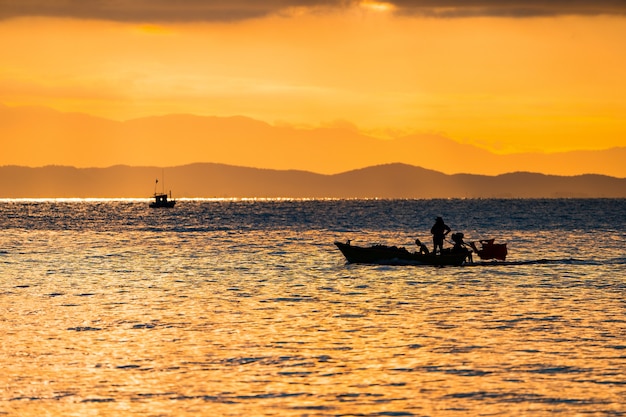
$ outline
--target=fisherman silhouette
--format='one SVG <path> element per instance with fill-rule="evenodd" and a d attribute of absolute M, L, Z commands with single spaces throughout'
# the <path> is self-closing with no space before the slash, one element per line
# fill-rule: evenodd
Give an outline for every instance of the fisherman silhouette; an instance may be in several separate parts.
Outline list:
<path fill-rule="evenodd" d="M 466 244 L 463 239 L 464 238 L 464 234 L 460 232 L 456 232 L 458 233 L 453 233 L 451 236 L 451 240 L 454 242 L 453 251 L 461 251 L 467 248 L 465 248 Z"/>
<path fill-rule="evenodd" d="M 468 246 L 472 246 L 464 242 L 464 234 L 460 232 L 451 234 L 451 238 L 454 243 L 452 250 L 452 252 L 459 253 L 466 253 L 468 261 L 471 263 L 473 262 L 472 251 L 466 247 Z"/>
<path fill-rule="evenodd" d="M 433 254 L 437 254 L 437 248 L 439 248 L 439 253 L 441 254 L 443 247 L 443 243 L 445 238 L 447 234 L 451 232 L 450 227 L 445 224 L 442 217 L 437 217 L 434 224 L 431 229 L 431 234 L 433 234 L 433 241 L 434 247 Z"/>
<path fill-rule="evenodd" d="M 426 245 L 422 243 L 419 239 L 416 239 L 415 242 L 416 244 L 419 248 L 419 253 L 428 255 L 429 254 L 429 250 L 426 246 Z"/>

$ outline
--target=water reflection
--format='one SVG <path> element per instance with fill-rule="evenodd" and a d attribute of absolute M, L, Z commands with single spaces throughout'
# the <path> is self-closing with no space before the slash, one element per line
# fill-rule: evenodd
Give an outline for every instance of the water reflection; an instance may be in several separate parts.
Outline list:
<path fill-rule="evenodd" d="M 254 227 L 260 216 L 282 223 L 296 208 L 290 206 L 285 213 L 264 209 L 242 223 L 251 226 L 243 231 L 226 222 L 213 228 L 188 220 L 130 228 L 65 230 L 61 227 L 8 229 L 2 232 L 0 330 L 2 336 L 0 412 L 23 416 L 139 415 L 421 416 L 512 415 L 545 416 L 556 414 L 624 415 L 624 289 L 623 234 L 571 231 L 553 245 L 543 231 L 519 229 L 510 233 L 511 263 L 462 268 L 402 267 L 346 264 L 331 242 L 347 235 L 344 231 L 296 225 L 271 229 Z M 412 242 L 414 231 L 387 229 L 351 231 L 349 236 L 366 241 Z M 591 255 L 571 247 L 602 246 L 603 252 Z M 56 213 L 56 218 L 96 215 L 87 209 L 81 214 Z M 130 203 L 120 209 L 133 211 Z"/>

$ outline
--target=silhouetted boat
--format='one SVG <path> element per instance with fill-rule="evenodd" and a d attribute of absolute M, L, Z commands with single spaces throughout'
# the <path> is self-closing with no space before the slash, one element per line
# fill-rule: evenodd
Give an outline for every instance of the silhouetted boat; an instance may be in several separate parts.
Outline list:
<path fill-rule="evenodd" d="M 347 243 L 335 242 L 335 244 L 350 263 L 382 264 L 391 265 L 422 265 L 445 266 L 460 266 L 464 264 L 470 253 L 469 251 L 454 252 L 449 249 L 444 250 L 442 254 L 423 254 L 416 252 L 410 252 L 406 249 L 402 247 L 379 245 L 367 247 L 352 246 L 348 241 Z"/>
<path fill-rule="evenodd" d="M 469 243 L 474 251 L 476 252 L 481 259 L 485 260 L 496 259 L 504 261 L 508 253 L 507 244 L 505 243 L 500 243 L 498 244 L 494 243 L 495 239 L 489 239 L 485 240 L 480 240 L 481 245 L 481 249 L 477 248 L 474 242 Z"/>
<path fill-rule="evenodd" d="M 175 200 L 168 200 L 168 195 L 164 193 L 160 194 L 154 194 L 155 201 L 150 203 L 149 206 L 151 208 L 171 208 L 175 206 L 176 202 Z"/>
<path fill-rule="evenodd" d="M 171 199 L 171 190 L 168 201 L 168 194 L 165 193 L 164 188 L 164 180 L 162 182 L 162 189 L 161 193 L 157 193 L 156 189 L 159 181 L 157 177 L 155 184 L 155 191 L 153 196 L 155 201 L 150 203 L 149 206 L 151 208 L 171 208 L 175 206 L 176 202 L 175 200 Z M 164 173 L 162 175 L 164 179 Z"/>

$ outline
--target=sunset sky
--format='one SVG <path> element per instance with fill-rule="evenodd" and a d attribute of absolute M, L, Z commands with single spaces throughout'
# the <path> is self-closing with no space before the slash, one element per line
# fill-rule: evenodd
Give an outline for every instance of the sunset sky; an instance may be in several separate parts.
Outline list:
<path fill-rule="evenodd" d="M 393 0 L 388 2 L 339 0 L 234 0 L 226 1 L 178 0 L 0 0 L 0 103 L 9 106 L 43 106 L 66 112 L 80 112 L 121 121 L 145 116 L 184 113 L 209 116 L 246 116 L 277 125 L 316 126 L 348 126 L 384 139 L 413 133 L 442 135 L 460 143 L 476 145 L 498 153 L 538 151 L 547 152 L 626 146 L 626 2 L 622 0 L 579 1 L 575 0 Z"/>

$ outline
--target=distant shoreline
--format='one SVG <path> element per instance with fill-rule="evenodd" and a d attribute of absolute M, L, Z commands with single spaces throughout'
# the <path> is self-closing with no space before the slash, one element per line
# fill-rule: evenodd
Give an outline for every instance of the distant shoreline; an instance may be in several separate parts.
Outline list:
<path fill-rule="evenodd" d="M 552 199 L 626 198 L 626 179 L 594 174 L 570 176 L 561 176 L 522 172 L 491 176 L 467 174 L 447 174 L 410 165 L 397 163 L 373 166 L 332 175 L 318 174 L 306 171 L 261 169 L 209 163 L 200 163 L 166 168 L 165 192 L 171 191 L 173 198 L 178 199 L 402 199 L 509 199 L 547 198 Z M 163 167 L 134 167 L 118 165 L 107 168 L 79 168 L 63 166 L 50 166 L 37 168 L 13 166 L 0 166 L 0 199 L 13 199 L 17 198 L 44 199 L 74 198 L 79 199 L 149 199 L 154 192 L 155 178 L 160 177 Z"/>
<path fill-rule="evenodd" d="M 587 142 L 588 147 L 557 150 L 544 147 L 500 153 L 469 143 L 462 143 L 442 133 L 416 133 L 383 139 L 347 126 L 308 128 L 271 124 L 245 116 L 220 117 L 185 114 L 171 114 L 134 119 L 122 122 L 93 116 L 85 113 L 67 113 L 44 107 L 11 107 L 0 104 L 0 134 L 4 152 L 0 153 L 0 166 L 44 167 L 50 164 L 87 167 L 112 167 L 119 164 L 136 167 L 146 166 L 177 167 L 207 162 L 243 167 L 259 167 L 272 170 L 298 170 L 330 175 L 386 164 L 401 163 L 449 174 L 499 175 L 512 172 L 534 172 L 549 175 L 579 175 L 591 173 L 626 178 L 626 145 L 622 143 L 602 146 L 591 140 Z"/>

